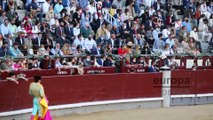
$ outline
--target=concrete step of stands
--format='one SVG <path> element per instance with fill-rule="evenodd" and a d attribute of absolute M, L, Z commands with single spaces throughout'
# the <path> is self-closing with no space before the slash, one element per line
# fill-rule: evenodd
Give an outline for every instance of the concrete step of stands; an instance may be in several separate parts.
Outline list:
<path fill-rule="evenodd" d="M 19 20 L 22 20 L 26 14 L 26 10 L 16 10 L 17 13 L 19 17 Z"/>
<path fill-rule="evenodd" d="M 206 53 L 208 51 L 209 45 L 208 43 L 204 42 L 201 43 L 202 52 Z"/>

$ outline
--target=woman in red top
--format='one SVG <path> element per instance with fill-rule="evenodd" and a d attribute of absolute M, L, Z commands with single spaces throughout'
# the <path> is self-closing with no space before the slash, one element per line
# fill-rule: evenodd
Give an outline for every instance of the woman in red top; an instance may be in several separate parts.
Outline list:
<path fill-rule="evenodd" d="M 127 53 L 126 46 L 127 45 L 122 45 L 122 47 L 118 49 L 118 55 L 123 55 Z"/>
<path fill-rule="evenodd" d="M 27 21 L 24 26 L 25 31 L 26 29 L 27 34 L 32 34 L 32 28 L 31 24 Z"/>

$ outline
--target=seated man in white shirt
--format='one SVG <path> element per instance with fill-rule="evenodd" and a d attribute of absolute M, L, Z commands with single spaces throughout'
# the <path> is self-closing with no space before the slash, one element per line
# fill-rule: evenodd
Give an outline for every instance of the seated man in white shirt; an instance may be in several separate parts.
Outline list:
<path fill-rule="evenodd" d="M 85 49 L 85 41 L 82 35 L 80 33 L 77 38 L 74 40 L 73 45 L 77 46 L 76 47 L 80 45 L 82 48 L 83 49 Z"/>
<path fill-rule="evenodd" d="M 199 23 L 198 29 L 199 31 L 200 36 L 201 34 L 201 41 L 204 42 L 204 41 L 209 42 L 210 42 L 212 37 L 212 33 L 209 31 L 208 24 L 208 20 L 206 19 L 204 19 L 203 22 Z M 205 39 L 205 37 L 207 37 L 207 41 Z"/>
<path fill-rule="evenodd" d="M 85 40 L 85 46 L 86 52 L 92 53 L 91 52 L 93 51 L 91 51 L 94 47 L 97 48 L 97 45 L 95 41 L 92 37 L 92 35 L 88 35 L 90 36 Z"/>
<path fill-rule="evenodd" d="M 11 32 L 10 28 L 9 21 L 8 19 L 5 19 L 3 25 L 2 23 L 0 27 L 1 33 L 3 36 L 3 37 L 7 37 L 5 35 L 12 33 Z"/>
<path fill-rule="evenodd" d="M 42 14 L 46 14 L 49 10 L 51 0 L 45 0 L 47 1 L 43 3 L 42 6 Z"/>
<path fill-rule="evenodd" d="M 201 14 L 203 14 L 208 18 L 209 18 L 211 14 L 208 10 L 208 6 L 207 6 L 205 1 L 203 1 L 201 5 Z"/>

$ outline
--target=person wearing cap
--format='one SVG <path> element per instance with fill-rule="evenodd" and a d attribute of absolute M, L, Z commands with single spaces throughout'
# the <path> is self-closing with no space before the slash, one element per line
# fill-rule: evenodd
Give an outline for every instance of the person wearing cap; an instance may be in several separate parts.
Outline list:
<path fill-rule="evenodd" d="M 23 57 L 24 55 L 20 50 L 18 47 L 19 45 L 16 43 L 15 43 L 12 45 L 14 46 L 9 49 L 11 56 L 16 57 Z"/>

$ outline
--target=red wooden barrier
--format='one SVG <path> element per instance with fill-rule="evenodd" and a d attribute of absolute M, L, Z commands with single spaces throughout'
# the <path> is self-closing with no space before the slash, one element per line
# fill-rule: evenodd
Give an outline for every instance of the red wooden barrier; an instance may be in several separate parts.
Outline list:
<path fill-rule="evenodd" d="M 145 74 L 122 74 L 94 75 L 72 76 L 59 76 L 43 77 L 42 83 L 44 86 L 46 93 L 51 105 L 56 105 L 76 103 L 97 101 L 110 100 L 124 99 L 133 98 L 144 98 L 157 97 L 161 97 L 161 84 L 158 84 L 159 87 L 156 88 L 153 80 L 156 78 L 161 78 L 162 73 L 147 73 Z M 21 80 L 19 85 L 12 82 L 4 81 L 0 81 L 0 112 L 16 110 L 32 107 L 32 99 L 28 93 L 28 89 L 29 85 L 32 80 L 26 82 Z"/>
<path fill-rule="evenodd" d="M 196 94 L 211 93 L 213 93 L 213 70 L 203 70 L 201 71 L 195 71 L 196 87 Z"/>
<path fill-rule="evenodd" d="M 195 73 L 196 75 L 195 71 L 183 70 L 174 70 L 176 71 L 172 71 L 171 76 L 171 95 L 175 95 L 188 94 L 195 94 L 196 82 L 195 77 Z"/>
<path fill-rule="evenodd" d="M 173 95 L 190 94 L 200 94 L 213 93 L 213 74 L 212 76 L 213 70 L 198 70 L 194 71 L 186 70 L 182 70 L 180 71 L 172 71 L 172 75 L 171 90 L 171 94 Z"/>

